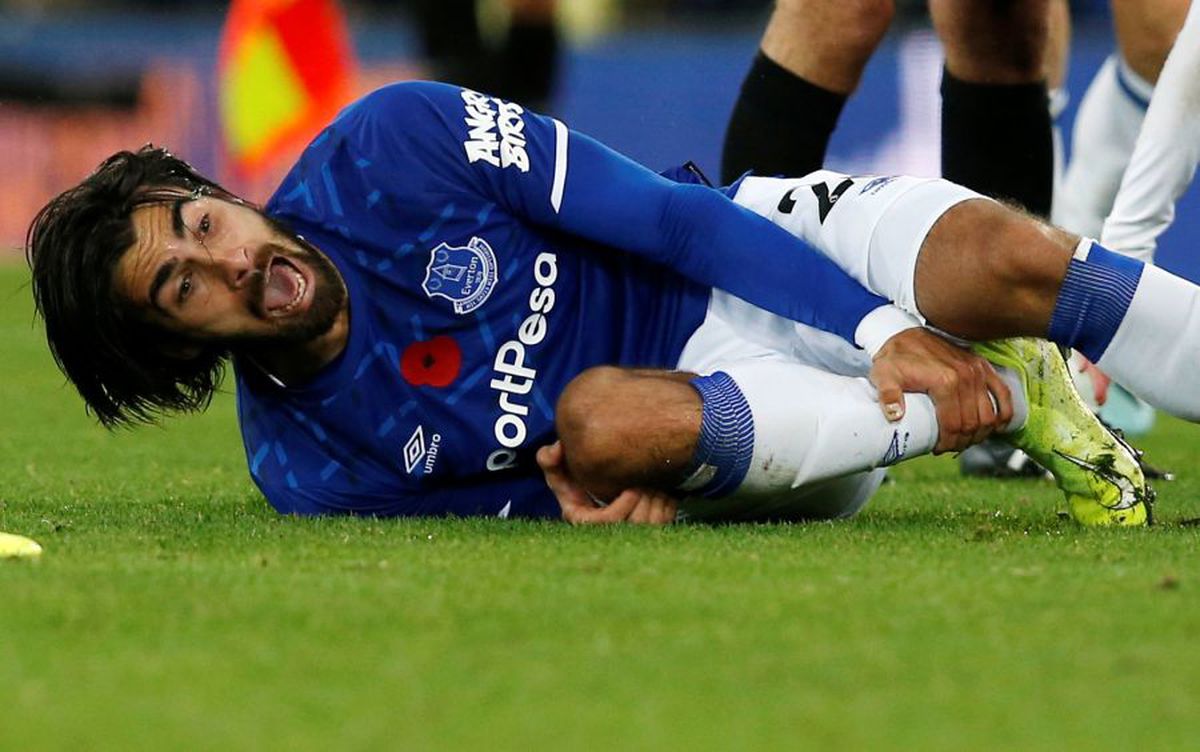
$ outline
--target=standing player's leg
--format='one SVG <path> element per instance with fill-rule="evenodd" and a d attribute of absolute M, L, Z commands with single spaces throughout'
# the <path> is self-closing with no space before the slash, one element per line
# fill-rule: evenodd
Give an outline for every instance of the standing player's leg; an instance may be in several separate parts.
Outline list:
<path fill-rule="evenodd" d="M 839 3 L 826 0 L 779 0 L 769 21 L 759 51 L 743 83 L 726 134 L 722 158 L 721 180 L 727 185 L 748 169 L 764 175 L 803 175 L 822 167 L 828 142 L 847 97 L 856 89 L 867 61 L 886 32 L 894 13 L 894 0 L 847 0 Z"/>
<path fill-rule="evenodd" d="M 1137 144 L 1144 155 L 1158 143 L 1159 164 L 1184 163 L 1172 139 L 1187 140 L 1186 131 L 1175 118 L 1160 118 L 1167 109 L 1187 106 L 1164 98 L 1178 95 L 1168 80 L 1155 106 L 1158 115 L 1146 118 L 1149 101 L 1191 3 L 1186 0 L 1112 0 L 1119 53 L 1108 59 L 1089 87 L 1075 124 L 1075 155 L 1060 199 L 1056 199 L 1056 222 L 1075 232 L 1102 238 L 1107 247 L 1150 263 L 1154 226 L 1160 229 L 1170 221 L 1160 207 L 1171 206 L 1174 196 L 1167 196 L 1172 181 L 1161 172 L 1143 169 L 1151 160 L 1141 160 L 1130 177 L 1128 168 Z M 1094 395 L 1103 420 L 1133 436 L 1147 432 L 1155 423 L 1155 411 L 1119 384 L 1108 385 L 1106 376 L 1091 368 L 1080 374 L 1081 389 Z M 1158 224 L 1141 221 L 1148 217 L 1162 217 Z M 1180 191 L 1189 178 L 1177 183 Z"/>
<path fill-rule="evenodd" d="M 1190 7 L 1190 0 L 1111 0 L 1114 28 L 1120 52 L 1134 73 L 1149 82 L 1156 82 Z"/>
<path fill-rule="evenodd" d="M 1102 64 L 1080 102 L 1072 132 L 1072 152 L 1059 193 L 1055 198 L 1053 220 L 1057 225 L 1091 237 L 1098 237 L 1104 220 L 1109 211 L 1138 134 L 1154 85 L 1137 75 L 1118 54 L 1113 54 Z"/>
<path fill-rule="evenodd" d="M 497 85 L 495 93 L 540 111 L 546 111 L 554 90 L 560 64 L 560 35 L 557 19 L 557 0 L 506 0 L 509 22 L 507 32 L 495 55 Z"/>
<path fill-rule="evenodd" d="M 1049 216 L 1053 176 L 1053 154 L 1045 68 L 1050 9 L 1049 0 L 1014 0 L 1005 3 L 992 0 L 930 0 L 934 25 L 945 47 L 946 61 L 942 87 L 942 171 L 945 178 L 990 196 L 1015 201 L 1038 215 Z"/>
<path fill-rule="evenodd" d="M 1104 220 L 1111 210 L 1122 176 L 1128 163 L 1153 90 L 1153 82 L 1141 76 L 1118 51 L 1104 62 L 1092 80 L 1080 103 L 1072 133 L 1072 154 L 1060 187 L 1055 196 L 1052 216 L 1055 224 L 1082 235 L 1100 237 Z M 1073 358 L 1077 384 L 1106 422 L 1132 436 L 1143 434 L 1154 425 L 1154 410 L 1118 386 L 1108 386 L 1088 369 L 1081 357 Z"/>
<path fill-rule="evenodd" d="M 991 0 L 929 0 L 934 26 L 944 44 L 946 59 L 942 83 L 942 176 L 986 195 L 1015 202 L 1044 217 L 1049 214 L 1054 182 L 1054 146 L 1046 81 L 1050 44 L 1052 10 L 1062 11 L 1049 0 L 1016 0 L 1008 3 Z M 1022 454 L 992 440 L 963 452 L 959 459 L 962 472 L 969 475 L 1018 476 L 1040 474 L 1040 470 Z"/>
<path fill-rule="evenodd" d="M 1049 13 L 1049 27 L 1044 65 L 1046 73 L 1052 144 L 1052 187 L 1051 216 L 1059 198 L 1065 165 L 1065 158 L 1061 124 L 1060 120 L 1070 101 L 1070 95 L 1065 86 L 1071 49 L 1072 23 L 1068 0 L 1050 0 Z"/>
<path fill-rule="evenodd" d="M 1163 65 L 1132 154 L 1101 234 L 1102 241 L 1116 250 L 1148 263 L 1153 262 L 1159 236 L 1173 223 L 1176 215 L 1175 204 L 1194 179 L 1197 165 L 1200 161 L 1200 4 L 1188 7 L 1185 20 Z"/>
<path fill-rule="evenodd" d="M 1129 161 L 1156 81 L 1190 5 L 1189 0 L 1112 0 L 1113 18 L 1119 49 L 1105 61 L 1091 82 L 1081 102 L 1072 133 L 1073 157 L 1064 178 L 1061 194 L 1055 198 L 1054 222 L 1072 231 L 1099 238 L 1104 220 L 1110 212 L 1122 176 Z"/>

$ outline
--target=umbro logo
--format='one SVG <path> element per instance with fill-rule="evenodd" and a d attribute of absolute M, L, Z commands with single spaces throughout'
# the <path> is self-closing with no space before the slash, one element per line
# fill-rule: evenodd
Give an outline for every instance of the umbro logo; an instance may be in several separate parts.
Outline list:
<path fill-rule="evenodd" d="M 442 437 L 437 433 L 431 434 L 429 443 L 427 445 L 422 425 L 418 425 L 403 447 L 402 454 L 406 472 L 411 475 L 418 466 L 422 465 L 422 474 L 429 474 L 433 470 L 438 454 Z"/>
<path fill-rule="evenodd" d="M 866 183 L 859 191 L 859 195 L 863 195 L 871 193 L 877 193 L 884 187 L 896 180 L 898 176 L 878 176 Z"/>
<path fill-rule="evenodd" d="M 893 464 L 904 458 L 906 452 L 910 434 L 905 431 L 902 437 L 900 430 L 894 430 L 892 438 L 883 458 L 880 464 L 882 466 L 888 466 Z"/>

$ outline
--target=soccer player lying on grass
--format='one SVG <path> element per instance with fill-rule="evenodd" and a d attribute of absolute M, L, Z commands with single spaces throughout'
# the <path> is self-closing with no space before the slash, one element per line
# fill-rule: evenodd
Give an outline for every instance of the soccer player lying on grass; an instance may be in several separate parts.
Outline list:
<path fill-rule="evenodd" d="M 228 357 L 234 365 L 241 428 L 251 476 L 279 512 L 427 515 L 565 516 L 572 521 L 666 521 L 682 510 L 691 518 L 819 518 L 850 515 L 870 497 L 888 464 L 923 453 L 960 450 L 996 430 L 1052 469 L 1076 519 L 1095 524 L 1143 524 L 1151 495 L 1132 452 L 1082 407 L 1055 348 L 1030 336 L 1077 348 L 1158 406 L 1193 420 L 1200 417 L 1198 288 L 941 180 L 814 173 L 801 179 L 745 178 L 722 190 L 705 186 L 693 169 L 661 178 L 556 121 L 474 92 L 430 82 L 387 86 L 348 108 L 313 142 L 262 211 L 241 201 L 160 149 L 119 153 L 40 212 L 27 237 L 34 293 L 55 358 L 105 426 L 155 419 L 162 411 L 203 409 Z M 925 326 L 977 343 L 972 354 Z"/>

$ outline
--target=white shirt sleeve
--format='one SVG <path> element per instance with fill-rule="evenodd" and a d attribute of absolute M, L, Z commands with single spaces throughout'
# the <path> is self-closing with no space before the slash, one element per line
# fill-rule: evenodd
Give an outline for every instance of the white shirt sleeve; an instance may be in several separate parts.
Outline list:
<path fill-rule="evenodd" d="M 1200 3 L 1193 3 L 1158 80 L 1129 164 L 1124 174 L 1112 210 L 1103 227 L 1100 241 L 1104 246 L 1148 263 L 1152 262 L 1158 237 L 1173 222 L 1176 202 L 1192 181 L 1200 155 Z"/>

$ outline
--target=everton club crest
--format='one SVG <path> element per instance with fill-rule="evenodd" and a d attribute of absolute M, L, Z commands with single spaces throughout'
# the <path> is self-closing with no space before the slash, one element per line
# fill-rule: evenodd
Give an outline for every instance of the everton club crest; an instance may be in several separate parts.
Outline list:
<path fill-rule="evenodd" d="M 441 297 L 451 301 L 456 314 L 469 314 L 484 304 L 494 290 L 497 280 L 497 263 L 495 254 L 487 242 L 480 237 L 472 237 L 466 247 L 450 246 L 443 242 L 432 250 L 422 287 L 430 298 Z"/>

